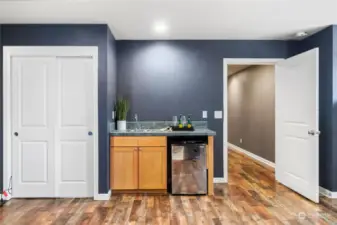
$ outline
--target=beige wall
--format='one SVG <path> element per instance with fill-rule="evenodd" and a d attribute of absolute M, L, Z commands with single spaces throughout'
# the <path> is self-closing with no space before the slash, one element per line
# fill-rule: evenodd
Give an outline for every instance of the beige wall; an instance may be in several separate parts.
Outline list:
<path fill-rule="evenodd" d="M 229 77 L 228 84 L 228 138 L 229 142 L 270 161 L 275 162 L 275 108 L 274 104 L 275 100 L 274 66 L 268 65 L 263 66 L 252 66 Z M 243 142 L 239 143 L 242 137 Z"/>

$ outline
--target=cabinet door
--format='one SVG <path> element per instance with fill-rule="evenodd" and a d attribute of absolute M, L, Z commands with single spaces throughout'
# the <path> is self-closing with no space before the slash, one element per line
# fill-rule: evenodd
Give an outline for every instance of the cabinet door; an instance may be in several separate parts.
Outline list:
<path fill-rule="evenodd" d="M 137 147 L 111 147 L 111 169 L 110 173 L 111 175 L 110 179 L 111 183 L 111 188 L 115 190 L 125 190 L 138 189 L 138 151 Z"/>
<path fill-rule="evenodd" d="M 167 156 L 166 158 L 167 151 L 166 147 L 139 147 L 139 189 L 167 189 L 166 181 L 167 179 Z"/>

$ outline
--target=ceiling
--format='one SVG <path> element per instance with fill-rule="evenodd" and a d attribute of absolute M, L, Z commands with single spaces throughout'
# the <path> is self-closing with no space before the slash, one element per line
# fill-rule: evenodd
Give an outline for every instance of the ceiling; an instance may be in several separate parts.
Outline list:
<path fill-rule="evenodd" d="M 228 65 L 228 73 L 227 71 L 228 76 L 234 75 L 234 74 L 247 68 L 251 66 L 252 65 Z"/>
<path fill-rule="evenodd" d="M 304 30 L 313 33 L 331 24 L 337 24 L 337 0 L 312 0 L 308 1 L 300 0 L 0 0 L 0 23 L 107 23 L 117 39 L 204 39 L 270 39 L 285 40 L 294 38 L 294 33 Z M 159 35 L 153 31 L 153 25 L 158 22 L 165 23 L 168 27 L 167 32 Z"/>

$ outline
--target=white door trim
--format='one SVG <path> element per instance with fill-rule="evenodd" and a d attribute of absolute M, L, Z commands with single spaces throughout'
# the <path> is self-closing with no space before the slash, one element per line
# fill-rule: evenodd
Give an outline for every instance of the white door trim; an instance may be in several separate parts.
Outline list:
<path fill-rule="evenodd" d="M 227 100 L 228 94 L 227 88 L 228 70 L 228 66 L 229 64 L 234 65 L 273 65 L 280 61 L 285 60 L 282 58 L 224 58 L 223 61 L 223 165 L 224 173 L 223 171 L 224 176 L 223 178 L 226 182 L 227 184 L 228 180 L 228 144 L 227 146 L 228 138 L 228 107 L 227 103 L 228 99 Z"/>
<path fill-rule="evenodd" d="M 71 57 L 78 56 L 91 57 L 93 58 L 94 74 L 94 81 L 93 85 L 94 91 L 94 127 L 93 131 L 94 147 L 93 155 L 94 175 L 94 193 L 91 194 L 95 199 L 100 196 L 98 192 L 98 157 L 99 153 L 98 142 L 98 73 L 98 46 L 28 46 L 30 47 L 22 46 L 4 46 L 3 49 L 3 157 L 4 161 L 3 168 L 3 187 L 6 188 L 9 186 L 9 180 L 12 173 L 11 142 L 12 135 L 11 122 L 11 82 L 10 71 L 11 67 L 10 64 L 12 55 L 19 56 L 25 56 L 29 55 L 57 57 L 58 56 L 67 56 Z"/>

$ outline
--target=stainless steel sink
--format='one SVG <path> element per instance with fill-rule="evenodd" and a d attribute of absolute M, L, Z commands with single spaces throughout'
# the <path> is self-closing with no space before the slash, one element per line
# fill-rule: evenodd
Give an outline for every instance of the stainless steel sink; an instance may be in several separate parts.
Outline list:
<path fill-rule="evenodd" d="M 166 132 L 168 131 L 164 131 L 160 129 L 131 129 L 126 131 L 131 132 L 142 132 L 146 133 L 147 131 L 147 133 L 162 132 Z"/>
<path fill-rule="evenodd" d="M 131 132 L 156 132 L 156 130 L 154 129 L 132 129 L 127 131 Z"/>

